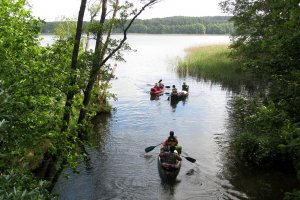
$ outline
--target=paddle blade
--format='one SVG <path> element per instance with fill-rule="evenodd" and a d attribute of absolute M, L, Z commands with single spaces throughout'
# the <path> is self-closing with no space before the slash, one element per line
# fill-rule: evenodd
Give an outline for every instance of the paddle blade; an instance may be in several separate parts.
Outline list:
<path fill-rule="evenodd" d="M 145 149 L 146 154 L 147 153 L 153 150 L 156 146 L 150 146 L 146 148 Z"/>
<path fill-rule="evenodd" d="M 189 157 L 184 157 L 184 158 L 193 163 L 197 162 L 196 161 L 196 159 Z"/>

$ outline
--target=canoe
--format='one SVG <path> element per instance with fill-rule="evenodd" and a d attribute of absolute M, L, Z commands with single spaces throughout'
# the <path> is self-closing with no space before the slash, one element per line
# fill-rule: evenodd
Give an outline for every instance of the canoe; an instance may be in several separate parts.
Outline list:
<path fill-rule="evenodd" d="M 172 94 L 170 95 L 170 99 L 171 101 L 175 101 L 178 100 L 176 101 L 183 100 L 188 96 L 188 92 L 186 91 L 181 91 L 176 94 L 177 95 Z"/>
<path fill-rule="evenodd" d="M 163 94 L 164 90 L 164 87 L 157 89 L 151 88 L 150 93 L 150 95 L 159 95 Z"/>
<path fill-rule="evenodd" d="M 163 165 L 161 162 L 160 156 L 158 156 L 158 161 L 157 163 L 158 165 L 159 177 L 160 175 L 161 179 L 168 180 L 176 179 L 176 178 L 179 173 L 181 166 L 181 162 L 183 161 L 177 161 L 177 163 L 176 168 L 172 167 L 169 165 Z"/>

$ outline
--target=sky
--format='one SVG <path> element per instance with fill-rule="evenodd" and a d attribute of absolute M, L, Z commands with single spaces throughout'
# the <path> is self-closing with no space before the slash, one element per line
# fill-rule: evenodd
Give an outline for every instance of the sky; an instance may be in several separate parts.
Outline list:
<path fill-rule="evenodd" d="M 160 18 L 174 16 L 194 16 L 192 17 L 226 15 L 221 10 L 217 4 L 223 0 L 164 0 L 156 4 L 151 8 L 147 8 L 139 17 L 139 19 L 143 19 Z M 45 20 L 46 21 L 58 21 L 64 16 L 68 18 L 72 18 L 77 19 L 79 9 L 81 0 L 28 0 L 28 1 L 32 7 L 32 14 L 35 16 Z M 84 20 L 88 20 L 87 16 Z"/>

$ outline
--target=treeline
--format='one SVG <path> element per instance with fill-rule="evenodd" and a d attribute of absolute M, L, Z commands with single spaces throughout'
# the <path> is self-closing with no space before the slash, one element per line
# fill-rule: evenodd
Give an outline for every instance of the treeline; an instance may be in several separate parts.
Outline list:
<path fill-rule="evenodd" d="M 246 166 L 252 165 L 261 169 L 265 169 L 277 167 L 283 171 L 289 169 L 294 170 L 300 179 L 300 70 L 299 66 L 300 56 L 300 34 L 299 30 L 300 24 L 299 0 L 281 1 L 247 1 L 247 5 L 244 1 L 227 0 L 222 3 L 223 9 L 234 15 L 231 19 L 235 26 L 235 32 L 231 46 L 232 50 L 231 54 L 235 60 L 242 64 L 242 68 L 264 77 L 268 81 L 265 85 L 266 89 L 262 92 L 255 93 L 250 96 L 245 95 L 235 97 L 232 102 L 232 110 L 229 116 L 234 120 L 233 128 L 235 129 L 232 134 L 231 148 L 236 156 Z M 283 200 L 300 199 L 300 189 L 285 194 Z"/>
<path fill-rule="evenodd" d="M 143 20 L 139 19 L 135 21 L 128 31 L 130 33 L 135 33 L 158 34 L 231 34 L 234 30 L 233 23 L 229 21 L 230 17 L 226 16 L 199 17 L 192 17 L 174 16 L 176 17 L 159 18 L 149 19 Z M 57 21 L 58 22 L 47 22 L 42 28 L 41 33 L 45 34 L 55 33 L 55 27 L 61 22 Z M 114 30 L 115 33 L 122 33 L 122 28 L 117 26 Z M 84 29 L 87 30 L 89 23 L 84 21 Z"/>

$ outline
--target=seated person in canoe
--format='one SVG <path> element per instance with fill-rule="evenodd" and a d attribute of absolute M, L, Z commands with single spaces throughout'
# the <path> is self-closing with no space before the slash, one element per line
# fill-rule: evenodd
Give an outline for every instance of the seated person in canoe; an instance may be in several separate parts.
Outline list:
<path fill-rule="evenodd" d="M 165 151 L 160 153 L 159 155 L 161 160 L 162 166 L 166 169 L 171 170 L 169 169 L 174 169 L 178 168 L 177 162 L 182 160 L 182 159 L 175 151 L 175 146 L 170 146 L 170 151 Z"/>
<path fill-rule="evenodd" d="M 169 136 L 162 144 L 163 144 L 163 148 L 165 151 L 169 151 L 169 150 L 171 146 L 176 147 L 178 145 L 178 141 L 176 136 L 174 136 L 174 131 L 170 131 L 170 135 Z"/>
<path fill-rule="evenodd" d="M 183 82 L 182 89 L 182 91 L 184 91 L 188 92 L 189 88 L 188 84 L 187 86 L 185 82 Z"/>

